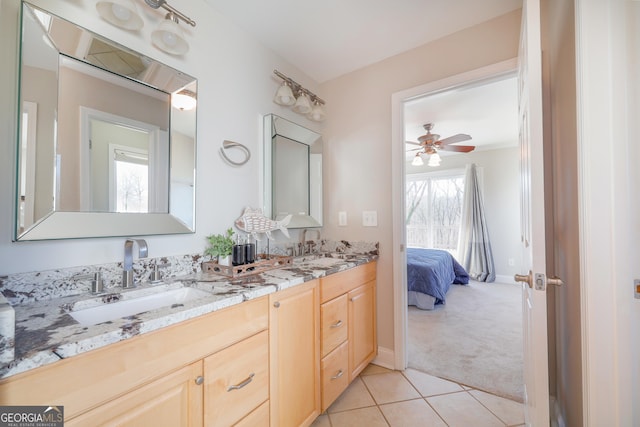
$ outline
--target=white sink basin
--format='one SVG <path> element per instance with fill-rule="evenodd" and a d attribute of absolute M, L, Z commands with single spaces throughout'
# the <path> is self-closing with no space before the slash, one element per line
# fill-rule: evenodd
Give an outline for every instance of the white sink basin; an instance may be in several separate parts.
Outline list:
<path fill-rule="evenodd" d="M 197 289 L 186 287 L 173 289 L 117 302 L 95 306 L 74 311 L 69 313 L 72 317 L 82 325 L 88 326 L 113 320 L 156 309 L 182 303 L 193 300 L 211 296 L 211 293 Z"/>

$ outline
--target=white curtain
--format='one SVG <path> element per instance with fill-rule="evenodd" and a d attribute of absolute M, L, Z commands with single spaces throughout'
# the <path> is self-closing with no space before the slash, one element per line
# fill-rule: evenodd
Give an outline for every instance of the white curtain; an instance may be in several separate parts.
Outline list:
<path fill-rule="evenodd" d="M 462 263 L 472 279 L 485 282 L 493 282 L 495 278 L 495 269 L 482 197 L 477 175 L 476 164 L 466 165 L 464 197 L 458 251 Z"/>

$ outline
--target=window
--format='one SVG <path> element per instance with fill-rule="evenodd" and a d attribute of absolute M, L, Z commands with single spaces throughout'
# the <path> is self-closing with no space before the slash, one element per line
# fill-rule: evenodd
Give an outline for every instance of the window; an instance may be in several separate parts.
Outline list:
<path fill-rule="evenodd" d="M 447 171 L 447 174 L 424 174 L 408 175 L 406 182 L 406 224 L 407 246 L 441 249 L 446 250 L 456 256 L 463 202 L 464 184 L 464 171 Z"/>
<path fill-rule="evenodd" d="M 144 150 L 140 150 L 129 147 L 110 145 L 112 151 L 113 171 L 111 185 L 112 203 L 116 207 L 111 211 L 120 212 L 148 212 L 148 153 Z"/>

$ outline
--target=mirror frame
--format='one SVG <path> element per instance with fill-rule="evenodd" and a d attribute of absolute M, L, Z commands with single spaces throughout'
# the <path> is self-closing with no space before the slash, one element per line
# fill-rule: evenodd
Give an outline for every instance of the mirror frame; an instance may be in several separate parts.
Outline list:
<path fill-rule="evenodd" d="M 184 219 L 190 214 L 191 226 L 173 214 L 171 199 L 169 200 L 167 213 L 79 212 L 56 211 L 53 205 L 51 211 L 38 219 L 21 233 L 19 228 L 20 200 L 19 186 L 20 180 L 20 143 L 22 136 L 21 125 L 24 100 L 21 89 L 17 111 L 18 130 L 17 135 L 17 151 L 14 193 L 15 208 L 13 241 L 20 241 L 130 236 L 147 235 L 186 234 L 195 232 L 196 147 L 197 141 L 196 128 L 197 114 L 193 112 L 193 140 L 193 175 L 191 187 L 191 210 Z M 24 48 L 24 31 L 26 15 L 34 10 L 40 11 L 76 27 L 82 34 L 110 44 L 127 53 L 137 56 L 144 62 L 156 67 L 163 76 L 163 86 L 166 81 L 171 81 L 166 87 L 121 75 L 111 70 L 107 70 L 116 76 L 138 84 L 156 89 L 170 96 L 188 87 L 197 98 L 197 79 L 123 46 L 30 3 L 23 2 L 20 11 L 20 30 L 19 87 L 21 88 Z M 172 157 L 172 147 L 176 109 L 170 105 L 169 127 L 167 131 L 169 140 L 169 157 Z M 49 37 L 49 42 L 58 53 L 58 57 L 68 56 L 82 62 L 88 62 L 64 51 Z M 167 199 L 171 198 L 171 188 L 174 183 L 170 177 L 167 192 Z M 52 146 L 57 150 L 57 135 L 53 134 Z M 62 95 L 58 94 L 56 101 L 57 106 Z M 170 163 L 169 174 L 174 173 Z M 48 35 L 43 27 L 43 34 Z M 59 123 L 55 122 L 56 127 L 59 128 Z M 60 64 L 58 59 L 58 74 Z"/>
<path fill-rule="evenodd" d="M 264 215 L 274 220 L 278 219 L 273 212 L 273 174 L 272 170 L 273 160 L 273 141 L 276 136 L 281 136 L 290 140 L 307 145 L 311 154 L 322 154 L 323 146 L 322 135 L 291 121 L 274 114 L 264 115 Z M 294 215 L 287 226 L 288 229 L 319 228 L 323 226 L 323 190 L 322 167 L 322 158 L 320 157 L 319 164 L 315 173 L 315 180 L 313 170 L 310 171 L 309 182 L 309 215 Z"/>

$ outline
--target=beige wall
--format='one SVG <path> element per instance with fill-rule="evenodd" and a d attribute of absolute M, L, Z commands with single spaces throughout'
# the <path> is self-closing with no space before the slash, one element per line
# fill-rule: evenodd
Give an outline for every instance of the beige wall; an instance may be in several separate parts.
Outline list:
<path fill-rule="evenodd" d="M 378 271 L 378 342 L 381 347 L 392 350 L 394 346 L 392 259 L 392 199 L 391 176 L 391 96 L 396 92 L 516 57 L 520 30 L 520 11 L 518 10 L 474 27 L 455 33 L 441 39 L 322 84 L 323 97 L 327 102 L 327 118 L 323 132 L 325 143 L 325 236 L 380 242 L 380 257 Z M 378 227 L 362 227 L 362 211 L 376 210 L 378 214 Z M 338 211 L 347 211 L 348 223 L 347 227 L 337 227 Z"/>

